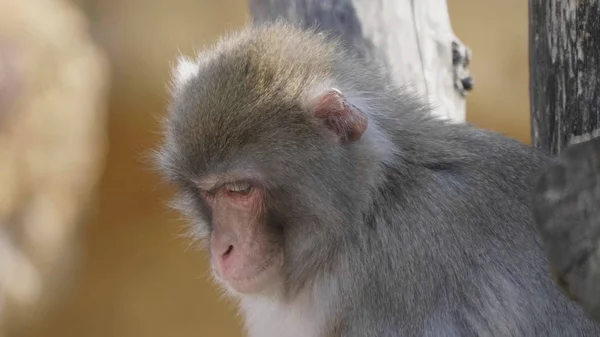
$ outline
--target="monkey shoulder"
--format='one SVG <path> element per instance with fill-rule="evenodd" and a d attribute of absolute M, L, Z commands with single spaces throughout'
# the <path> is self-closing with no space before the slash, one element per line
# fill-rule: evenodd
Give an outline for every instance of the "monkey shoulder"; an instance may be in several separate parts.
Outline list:
<path fill-rule="evenodd" d="M 517 194 L 526 198 L 541 171 L 549 164 L 552 159 L 548 154 L 529 145 L 495 132 L 485 130 L 466 124 L 456 124 L 442 125 L 437 120 L 425 124 L 423 130 L 419 131 L 419 137 L 409 134 L 399 139 L 398 146 L 407 148 L 411 163 L 426 171 L 436 181 L 448 187 L 452 186 L 456 189 L 468 190 L 472 193 L 499 192 L 506 194 Z"/>

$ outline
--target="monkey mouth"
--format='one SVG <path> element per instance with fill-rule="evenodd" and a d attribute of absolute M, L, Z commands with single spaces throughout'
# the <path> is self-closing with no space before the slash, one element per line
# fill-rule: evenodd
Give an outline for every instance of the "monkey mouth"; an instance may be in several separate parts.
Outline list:
<path fill-rule="evenodd" d="M 212 265 L 212 269 L 214 277 L 231 292 L 241 295 L 247 295 L 256 294 L 264 291 L 276 283 L 279 278 L 279 273 L 282 260 L 279 256 L 273 256 L 266 261 L 252 265 L 246 265 L 240 268 L 233 270 L 228 270 L 223 268 L 213 261 Z"/>

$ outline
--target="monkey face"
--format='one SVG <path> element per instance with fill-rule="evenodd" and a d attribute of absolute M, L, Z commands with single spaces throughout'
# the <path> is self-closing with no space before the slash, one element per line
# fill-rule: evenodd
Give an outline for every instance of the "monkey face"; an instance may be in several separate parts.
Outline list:
<path fill-rule="evenodd" d="M 229 289 L 237 293 L 248 294 L 259 292 L 276 281 L 282 261 L 282 250 L 280 245 L 270 239 L 270 234 L 267 230 L 266 219 L 265 195 L 264 190 L 260 185 L 249 181 L 236 181 L 207 185 L 207 178 L 199 182 L 201 199 L 208 209 L 211 233 L 209 237 L 211 261 L 214 276 Z"/>

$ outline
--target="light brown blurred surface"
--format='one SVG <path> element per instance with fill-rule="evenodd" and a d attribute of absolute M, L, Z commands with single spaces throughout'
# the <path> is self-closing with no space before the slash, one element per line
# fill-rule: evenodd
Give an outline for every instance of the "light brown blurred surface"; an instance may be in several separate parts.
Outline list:
<path fill-rule="evenodd" d="M 159 139 L 157 118 L 164 112 L 169 67 L 179 50 L 189 54 L 192 50 L 212 41 L 225 30 L 243 25 L 247 17 L 246 1 L 242 0 L 211 1 L 207 0 L 127 0 L 79 0 L 94 21 L 93 32 L 112 60 L 112 88 L 108 131 L 110 143 L 106 169 L 100 187 L 100 198 L 87 231 L 85 261 L 77 285 L 62 306 L 36 330 L 32 336 L 47 337 L 100 337 L 217 336 L 232 337 L 241 335 L 233 306 L 219 299 L 217 290 L 208 280 L 205 256 L 196 250 L 188 249 L 189 243 L 178 237 L 183 223 L 164 205 L 169 193 L 144 161 L 144 157 Z M 480 126 L 496 130 L 524 141 L 529 141 L 529 130 L 527 68 L 527 2 L 520 0 L 491 1 L 469 0 L 448 0 L 452 21 L 457 35 L 474 51 L 471 72 L 475 79 L 475 90 L 468 98 L 467 120 Z"/>
<path fill-rule="evenodd" d="M 2 0 L 0 4 L 0 131 L 0 336 L 5 336 L 29 326 L 61 297 L 65 285 L 71 281 L 72 270 L 78 257 L 78 236 L 80 225 L 103 169 L 108 73 L 108 63 L 103 53 L 93 42 L 88 31 L 86 17 L 66 2 L 51 0 Z"/>
<path fill-rule="evenodd" d="M 491 1 L 467 0 L 447 0 L 453 27 L 456 33 L 473 51 L 473 59 L 470 68 L 475 80 L 475 88 L 467 103 L 467 120 L 480 127 L 498 131 L 525 142 L 530 143 L 528 64 L 528 26 L 527 1 L 517 0 Z"/>

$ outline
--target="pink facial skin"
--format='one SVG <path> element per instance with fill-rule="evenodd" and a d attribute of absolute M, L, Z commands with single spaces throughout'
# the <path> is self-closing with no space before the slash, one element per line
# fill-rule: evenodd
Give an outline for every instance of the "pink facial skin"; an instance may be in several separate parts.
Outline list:
<path fill-rule="evenodd" d="M 245 182 L 236 182 L 223 185 L 209 192 L 203 191 L 203 196 L 212 211 L 212 232 L 210 238 L 211 261 L 215 275 L 222 282 L 235 292 L 243 294 L 250 294 L 260 292 L 277 277 L 280 254 L 274 253 L 280 249 L 269 242 L 264 221 L 264 192 L 261 187 Z"/>

